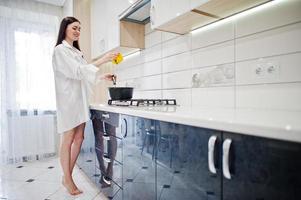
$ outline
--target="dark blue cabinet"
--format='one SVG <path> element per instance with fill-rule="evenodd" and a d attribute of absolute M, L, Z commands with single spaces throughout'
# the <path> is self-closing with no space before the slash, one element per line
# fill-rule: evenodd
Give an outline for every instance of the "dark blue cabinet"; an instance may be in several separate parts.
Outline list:
<path fill-rule="evenodd" d="M 225 140 L 231 141 L 229 152 L 229 157 L 225 161 L 227 165 L 230 173 L 230 177 L 223 177 L 223 200 L 273 200 L 277 199 L 282 200 L 297 200 L 301 199 L 301 145 L 297 143 L 288 142 L 244 135 L 227 133 L 223 133 L 224 142 Z"/>
<path fill-rule="evenodd" d="M 233 133 L 228 133 L 216 130 L 195 127 L 125 115 L 93 110 L 92 115 L 94 132 L 85 133 L 85 138 L 79 158 L 77 163 L 82 169 L 99 187 L 104 194 L 111 199 L 120 200 L 156 200 L 182 199 L 197 200 L 297 200 L 301 199 L 301 144 Z M 107 124 L 104 129 L 103 122 Z"/>
<path fill-rule="evenodd" d="M 128 200 L 151 200 L 156 199 L 156 164 L 155 159 L 152 153 L 154 149 L 155 139 L 157 138 L 150 139 L 146 144 L 146 140 L 148 140 L 145 130 L 153 124 L 155 123 L 155 121 L 146 119 L 122 115 L 121 118 L 121 127 L 126 127 L 127 132 L 123 134 L 123 182 L 124 180 L 123 189 L 123 199 Z M 149 151 L 145 150 L 148 149 Z"/>
<path fill-rule="evenodd" d="M 164 200 L 171 199 L 178 200 L 176 199 L 205 200 L 209 199 L 220 200 L 221 198 L 221 160 L 219 159 L 220 155 L 221 133 L 217 131 L 170 123 L 157 121 L 158 142 L 157 149 L 157 175 L 158 199 Z M 208 166 L 208 143 L 210 138 L 216 137 L 213 146 L 213 158 L 212 163 L 216 170 L 216 173 L 210 172 Z"/>

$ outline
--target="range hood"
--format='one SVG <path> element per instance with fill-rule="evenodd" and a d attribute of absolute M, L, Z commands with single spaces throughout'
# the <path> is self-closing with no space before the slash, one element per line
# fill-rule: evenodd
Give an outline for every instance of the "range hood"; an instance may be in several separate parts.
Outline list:
<path fill-rule="evenodd" d="M 119 20 L 123 21 L 127 21 L 141 24 L 145 24 L 149 22 L 150 20 L 150 14 L 151 0 L 137 0 L 137 1 L 122 13 L 119 16 Z"/>

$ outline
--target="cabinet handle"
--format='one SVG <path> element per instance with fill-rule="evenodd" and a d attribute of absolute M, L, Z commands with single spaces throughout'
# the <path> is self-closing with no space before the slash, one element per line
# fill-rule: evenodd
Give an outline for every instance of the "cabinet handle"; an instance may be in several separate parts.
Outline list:
<path fill-rule="evenodd" d="M 102 114 L 102 117 L 105 119 L 109 119 L 110 118 L 109 114 Z"/>
<path fill-rule="evenodd" d="M 229 168 L 229 156 L 230 148 L 232 141 L 231 139 L 226 139 L 223 143 L 223 174 L 225 178 L 230 179 L 231 179 L 230 169 Z"/>
<path fill-rule="evenodd" d="M 125 133 L 123 137 L 126 138 L 127 136 L 127 130 L 128 128 L 127 121 L 124 117 L 123 119 L 125 123 Z"/>
<path fill-rule="evenodd" d="M 217 138 L 217 136 L 213 135 L 215 136 L 211 136 L 208 141 L 208 162 L 209 170 L 212 174 L 216 174 L 217 173 L 216 170 L 214 162 L 215 158 L 214 160 L 214 155 L 215 145 Z"/>

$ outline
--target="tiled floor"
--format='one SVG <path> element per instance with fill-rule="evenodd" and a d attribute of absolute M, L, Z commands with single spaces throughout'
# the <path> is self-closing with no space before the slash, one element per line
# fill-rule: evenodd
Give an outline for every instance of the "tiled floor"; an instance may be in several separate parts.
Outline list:
<path fill-rule="evenodd" d="M 103 200 L 108 199 L 101 193 L 100 193 L 98 188 L 92 183 L 90 181 L 82 171 L 75 167 L 74 173 L 74 177 L 75 181 L 80 189 L 84 191 L 84 193 L 76 196 L 72 196 L 68 194 L 65 188 L 61 185 L 61 181 L 62 173 L 59 163 L 58 158 L 52 158 L 47 160 L 32 162 L 27 162 L 15 165 L 0 165 L 0 199 L 15 200 Z"/>

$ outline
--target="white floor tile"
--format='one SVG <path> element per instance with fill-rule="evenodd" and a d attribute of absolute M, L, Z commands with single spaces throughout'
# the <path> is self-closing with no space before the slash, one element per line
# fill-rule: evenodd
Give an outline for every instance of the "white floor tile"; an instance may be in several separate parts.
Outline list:
<path fill-rule="evenodd" d="M 6 198 L 11 194 L 13 193 L 21 187 L 21 186 L 26 184 L 26 182 L 22 181 L 14 181 L 4 180 L 0 180 L 0 198 Z"/>
<path fill-rule="evenodd" d="M 54 183 L 38 181 L 32 181 L 34 182 L 27 183 L 23 185 L 16 189 L 13 193 L 7 194 L 7 198 L 10 200 L 41 200 L 45 199 L 50 195 L 57 191 L 60 187 L 61 186 L 57 183 Z"/>
<path fill-rule="evenodd" d="M 7 171 L 6 173 L 2 174 L 1 175 L 1 179 L 5 180 L 22 181 L 26 181 L 29 179 L 33 179 L 39 175 L 40 175 L 47 171 L 48 169 L 35 168 L 29 167 L 23 166 L 25 167 L 19 168 L 13 168 Z"/>
<path fill-rule="evenodd" d="M 74 196 L 70 195 L 67 191 L 61 184 L 62 171 L 59 162 L 58 158 L 53 158 L 34 162 L 26 162 L 18 164 L 10 165 L 0 165 L 0 199 L 3 198 L 10 200 L 42 200 L 46 199 L 53 200 L 67 200 L 71 199 L 78 200 L 103 200 L 107 199 L 101 192 L 100 194 L 99 188 L 80 170 L 75 166 L 73 175 L 76 185 L 85 193 L 78 195 Z M 34 180 L 31 182 L 26 182 L 29 178 Z M 16 168 L 19 166 L 24 166 L 20 168 Z"/>

